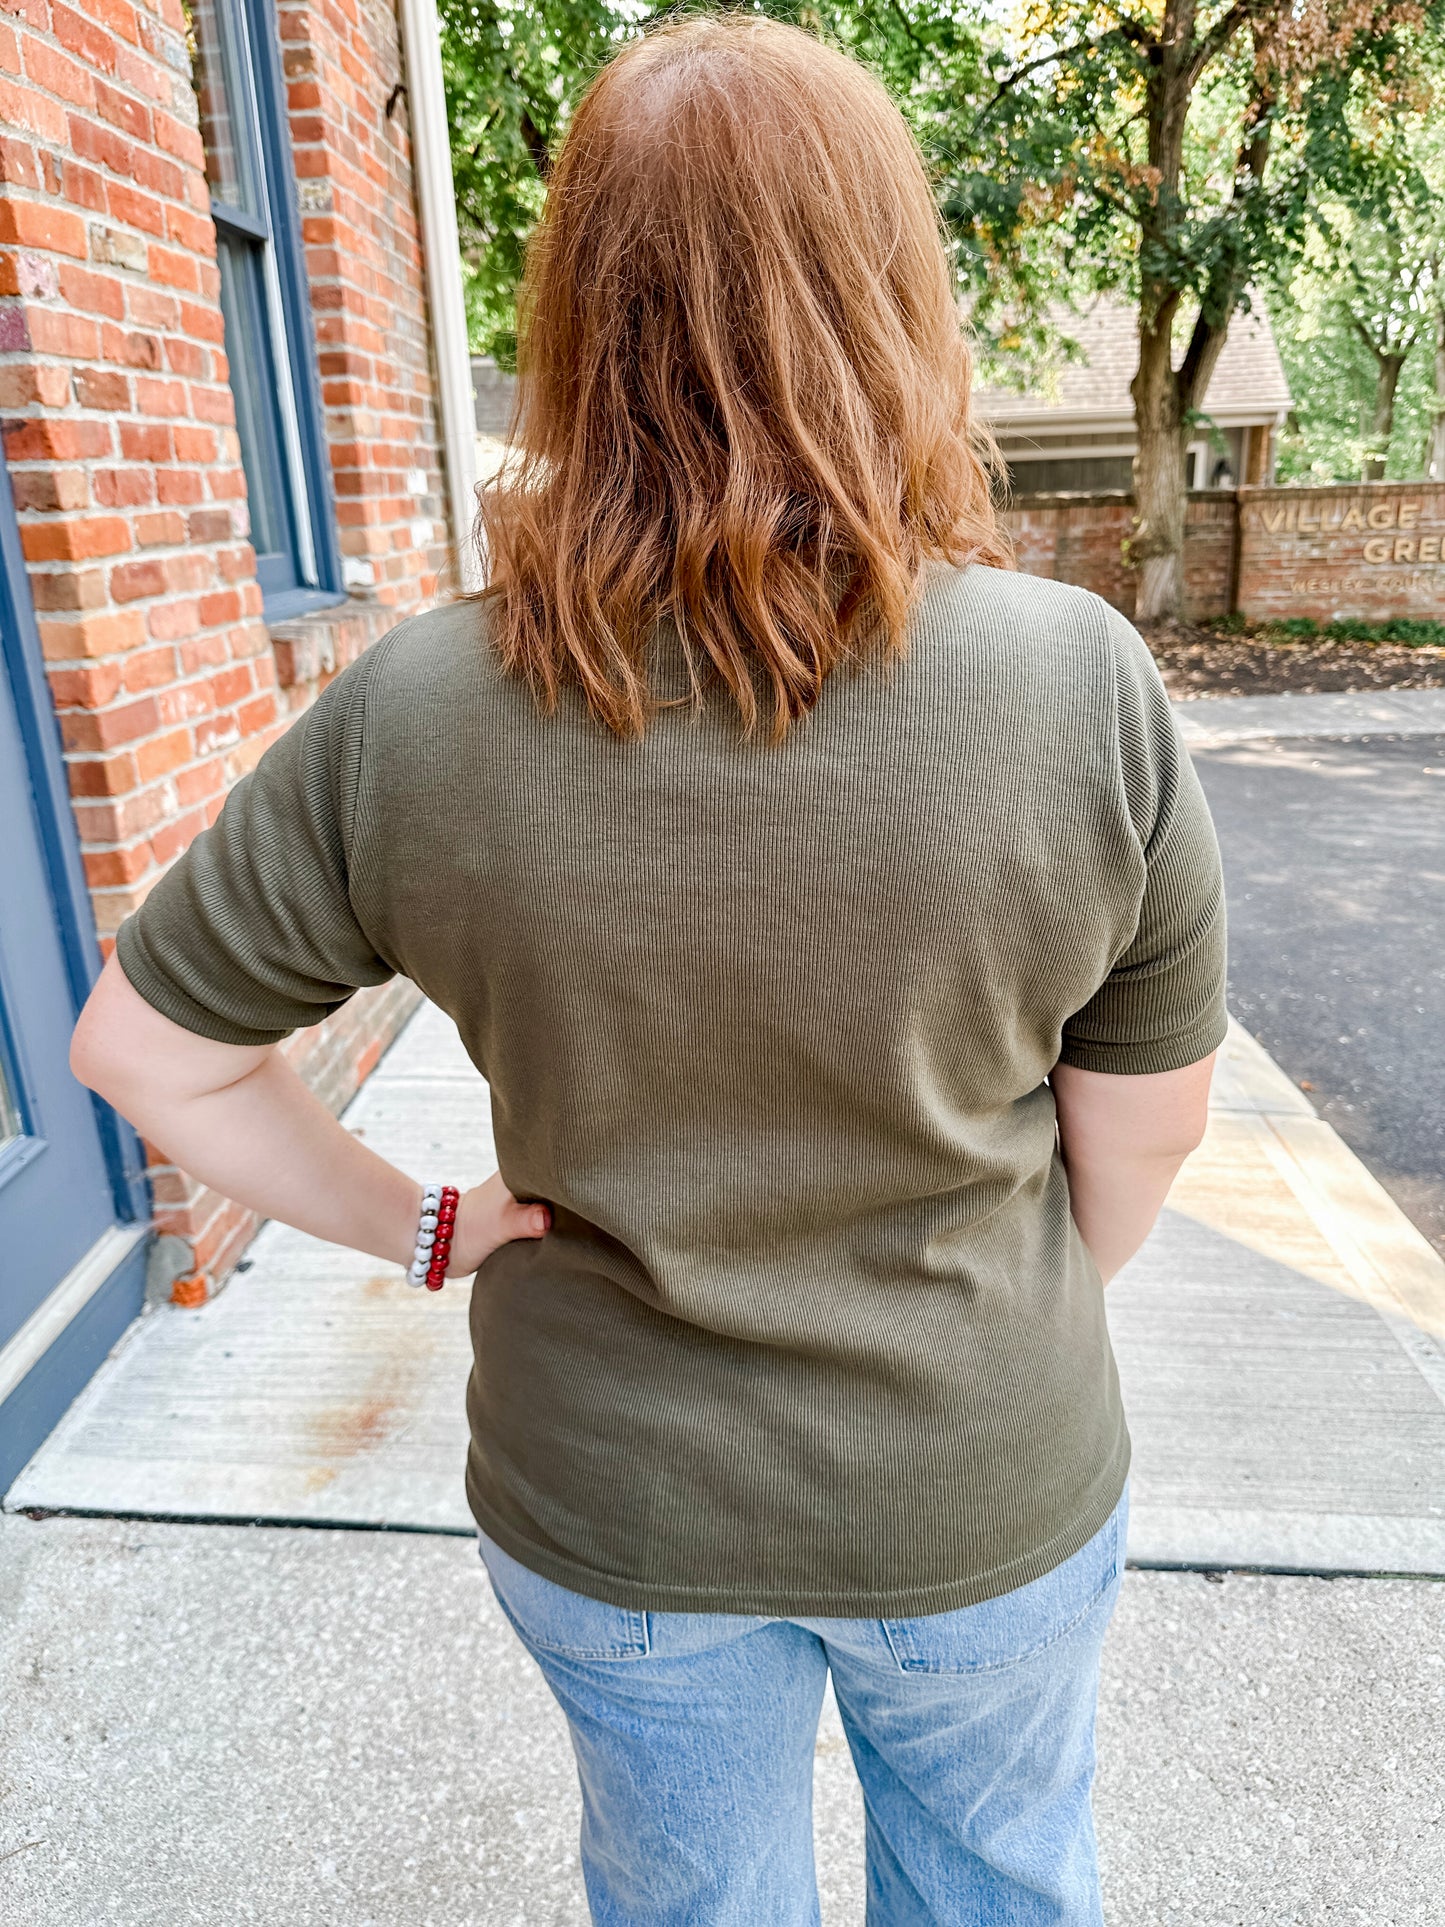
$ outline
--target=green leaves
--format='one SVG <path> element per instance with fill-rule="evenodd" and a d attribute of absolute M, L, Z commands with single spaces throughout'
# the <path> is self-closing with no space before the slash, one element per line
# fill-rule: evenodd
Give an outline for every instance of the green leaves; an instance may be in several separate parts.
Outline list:
<path fill-rule="evenodd" d="M 691 9 L 656 0 L 439 0 L 443 61 L 472 348 L 510 365 L 515 352 L 515 299 L 529 235 L 542 209 L 547 157 L 565 131 L 571 110 L 598 67 L 618 45 L 660 17 Z M 957 135 L 986 70 L 977 15 L 971 8 L 917 4 L 917 0 L 753 0 L 752 10 L 792 23 L 846 48 L 877 72 L 910 117 L 927 149 L 942 158 L 962 155 Z"/>
<path fill-rule="evenodd" d="M 1305 246 L 1278 277 L 1272 303 L 1286 325 L 1278 331 L 1303 430 L 1287 438 L 1281 455 L 1284 473 L 1320 479 L 1350 479 L 1365 473 L 1404 479 L 1421 473 L 1431 454 L 1434 414 L 1445 395 L 1436 395 L 1436 351 L 1445 323 L 1445 128 L 1429 87 L 1416 86 L 1382 108 L 1370 93 L 1351 97 L 1336 131 L 1341 157 L 1331 188 L 1311 195 Z M 1427 44 L 1415 69 L 1416 80 L 1440 82 L 1445 53 Z"/>
<path fill-rule="evenodd" d="M 438 0 L 458 221 L 472 347 L 510 366 L 515 354 L 515 301 L 527 239 L 543 207 L 546 157 L 564 129 L 572 105 L 601 61 L 631 26 L 631 15 L 656 11 L 607 0 Z"/>

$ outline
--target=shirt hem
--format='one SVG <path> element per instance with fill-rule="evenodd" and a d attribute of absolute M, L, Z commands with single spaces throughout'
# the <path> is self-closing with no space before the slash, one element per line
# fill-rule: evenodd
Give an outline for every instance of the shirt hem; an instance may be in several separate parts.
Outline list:
<path fill-rule="evenodd" d="M 1228 1032 L 1228 1012 L 1220 1012 L 1168 1038 L 1117 1044 L 1074 1039 L 1064 1043 L 1058 1061 L 1071 1067 L 1108 1074 L 1123 1075 L 1153 1074 L 1181 1069 L 1206 1058 L 1221 1047 Z"/>
<path fill-rule="evenodd" d="M 1003 1595 L 1046 1575 L 1086 1545 L 1110 1518 L 1123 1493 L 1131 1456 L 1129 1435 L 1121 1420 L 1118 1441 L 1076 1515 L 1044 1543 L 982 1572 L 919 1586 L 896 1589 L 813 1590 L 732 1583 L 728 1585 L 671 1584 L 601 1572 L 531 1542 L 487 1505 L 468 1476 L 467 1497 L 472 1516 L 482 1532 L 527 1569 L 580 1595 L 626 1610 L 732 1614 L 779 1618 L 909 1619 L 953 1611 Z"/>
<path fill-rule="evenodd" d="M 199 1003 L 185 991 L 151 958 L 134 917 L 121 924 L 116 936 L 116 955 L 121 969 L 130 985 L 152 1008 L 182 1028 L 207 1039 L 228 1045 L 267 1046 L 282 1041 L 302 1022 L 320 1022 L 319 1015 L 284 1028 L 249 1027 L 219 1015 Z"/>

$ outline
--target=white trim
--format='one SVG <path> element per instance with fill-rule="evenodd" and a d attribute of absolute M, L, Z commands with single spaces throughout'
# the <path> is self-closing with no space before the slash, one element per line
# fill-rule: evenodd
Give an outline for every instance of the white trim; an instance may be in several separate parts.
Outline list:
<path fill-rule="evenodd" d="M 296 402 L 290 364 L 290 350 L 272 242 L 268 241 L 262 251 L 263 277 L 277 383 L 277 392 L 288 474 L 291 484 L 299 570 L 304 586 L 315 587 L 320 582 L 312 526 L 311 508 L 301 447 Z"/>
<path fill-rule="evenodd" d="M 107 1230 L 0 1350 L 0 1403 L 4 1402 L 148 1232 L 146 1226 L 113 1226 Z"/>
<path fill-rule="evenodd" d="M 440 30 L 434 0 L 400 0 L 414 169 L 419 203 L 428 300 L 451 525 L 460 587 L 477 587 L 479 573 L 470 538 L 476 507 L 475 414 L 440 48 Z"/>
<path fill-rule="evenodd" d="M 1242 406 L 1215 410 L 1205 409 L 1200 411 L 1210 425 L 1220 429 L 1276 426 L 1283 418 L 1279 411 L 1259 406 L 1248 408 Z"/>
<path fill-rule="evenodd" d="M 1010 463 L 1063 459 L 1078 460 L 1130 458 L 1136 453 L 1135 444 L 1122 442 L 1099 445 L 1074 444 L 1062 441 L 1056 446 L 1032 442 L 1016 448 L 1000 440 L 1000 451 Z"/>
<path fill-rule="evenodd" d="M 1133 410 L 1093 409 L 1073 409 L 1041 402 L 1028 406 L 1015 405 L 1011 408 L 1004 403 L 991 407 L 987 397 L 975 395 L 975 405 L 992 432 L 1025 432 L 1032 427 L 1050 430 L 1068 427 L 1074 430 L 1087 429 L 1099 432 L 1134 432 L 1135 420 Z"/>
<path fill-rule="evenodd" d="M 991 409 L 984 396 L 974 398 L 979 414 L 995 437 L 1012 434 L 1079 432 L 1134 434 L 1136 425 L 1133 410 L 1055 408 L 1044 403 L 1011 409 L 1001 404 Z M 1264 402 L 1203 409 L 1199 412 L 1220 428 L 1262 425 L 1281 425 L 1289 412 Z"/>

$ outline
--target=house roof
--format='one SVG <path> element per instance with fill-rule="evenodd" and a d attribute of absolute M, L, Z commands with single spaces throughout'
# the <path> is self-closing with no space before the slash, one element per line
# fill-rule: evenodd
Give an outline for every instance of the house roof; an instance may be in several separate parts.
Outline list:
<path fill-rule="evenodd" d="M 975 404 L 996 433 L 1012 426 L 1033 427 L 1047 417 L 1052 424 L 1133 423 L 1133 407 L 1129 387 L 1138 364 L 1136 310 L 1123 302 L 1100 296 L 1082 313 L 1058 307 L 1050 316 L 1060 333 L 1078 343 L 1084 359 L 1066 361 L 1039 378 L 1036 388 L 1026 394 L 988 386 L 975 389 Z M 1257 294 L 1251 312 L 1234 316 L 1205 398 L 1206 411 L 1221 425 L 1276 422 L 1294 405 L 1267 315 Z"/>

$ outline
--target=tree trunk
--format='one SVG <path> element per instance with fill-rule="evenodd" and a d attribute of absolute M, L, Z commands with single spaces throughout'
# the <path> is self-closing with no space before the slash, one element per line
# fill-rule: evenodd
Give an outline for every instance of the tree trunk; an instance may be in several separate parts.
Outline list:
<path fill-rule="evenodd" d="M 1445 303 L 1436 309 L 1435 330 L 1433 417 L 1426 448 L 1424 468 L 1428 478 L 1437 481 L 1445 481 Z"/>
<path fill-rule="evenodd" d="M 1173 330 L 1182 293 L 1155 264 L 1172 261 L 1180 218 L 1178 201 L 1186 123 L 1196 74 L 1194 32 L 1198 0 L 1166 0 L 1158 40 L 1151 49 L 1146 92 L 1147 156 L 1157 179 L 1153 194 L 1139 202 L 1140 303 L 1139 308 L 1139 365 L 1132 384 L 1137 444 L 1133 465 L 1135 513 L 1130 555 L 1137 566 L 1136 617 L 1142 621 L 1174 620 L 1182 613 L 1184 524 L 1186 515 L 1184 407 L 1172 357 Z"/>
<path fill-rule="evenodd" d="M 1376 347 L 1377 381 L 1370 447 L 1363 466 L 1363 480 L 1378 481 L 1384 479 L 1389 446 L 1393 430 L 1396 394 L 1400 375 L 1406 356 L 1402 353 L 1383 352 Z"/>
<path fill-rule="evenodd" d="M 1137 440 L 1133 466 L 1136 526 L 1130 549 L 1138 568 L 1136 618 L 1142 621 L 1172 620 L 1181 615 L 1183 600 L 1183 546 L 1187 502 L 1185 484 L 1185 437 L 1177 376 L 1171 362 L 1172 323 L 1177 304 L 1177 297 L 1165 301 L 1150 321 L 1141 309 L 1139 367 L 1132 384 Z"/>

